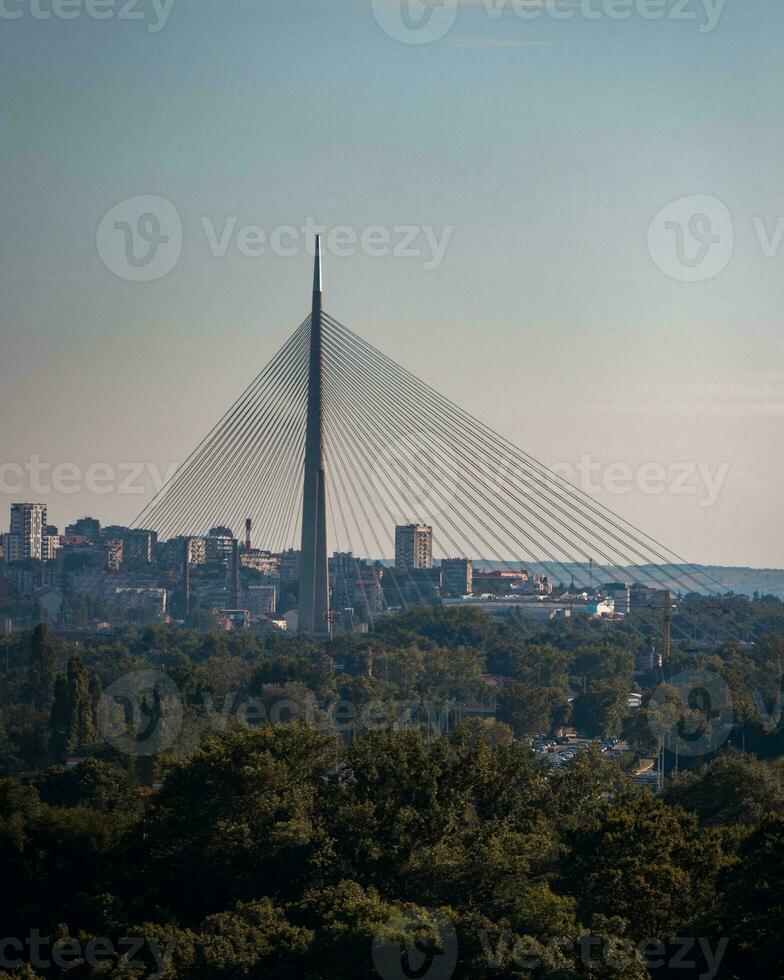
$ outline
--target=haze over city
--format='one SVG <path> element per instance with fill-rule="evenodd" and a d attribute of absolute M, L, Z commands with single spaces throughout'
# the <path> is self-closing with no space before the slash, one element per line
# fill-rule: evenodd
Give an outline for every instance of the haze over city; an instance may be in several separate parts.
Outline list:
<path fill-rule="evenodd" d="M 385 33 L 383 16 L 369 3 L 294 3 L 282 4 L 175 4 L 143 19 L 39 18 L 21 4 L 22 17 L 4 20 L 1 39 L 6 187 L 2 330 L 3 462 L 27 467 L 35 456 L 49 465 L 146 464 L 161 473 L 182 460 L 308 312 L 310 265 L 304 228 L 325 227 L 325 300 L 330 311 L 378 347 L 541 461 L 556 465 L 611 508 L 696 562 L 780 567 L 778 488 L 784 475 L 776 446 L 784 407 L 780 317 L 781 99 L 778 43 L 784 14 L 778 5 L 690 7 L 694 20 L 572 16 L 522 18 L 508 5 L 459 4 L 452 27 L 433 43 L 406 44 Z M 652 256 L 649 229 L 660 209 L 690 194 L 716 198 L 731 214 L 735 248 L 720 273 L 702 283 L 673 279 Z M 150 282 L 129 281 L 108 266 L 97 236 L 103 217 L 119 203 L 146 194 L 171 201 L 182 224 L 182 251 L 170 272 Z M 93 493 L 85 487 L 41 497 L 59 525 L 89 513 L 108 523 L 129 523 L 152 493 L 154 478 L 147 469 L 140 493 Z M 26 471 L 21 495 L 4 493 L 5 500 L 34 499 Z"/>

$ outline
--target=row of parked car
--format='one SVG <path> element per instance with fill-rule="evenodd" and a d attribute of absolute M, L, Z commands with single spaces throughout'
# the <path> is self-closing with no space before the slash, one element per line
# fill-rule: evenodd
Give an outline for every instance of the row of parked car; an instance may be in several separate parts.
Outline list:
<path fill-rule="evenodd" d="M 592 742 L 592 740 L 565 737 L 553 738 L 543 733 L 533 737 L 530 744 L 536 755 L 546 756 L 556 767 L 564 765 L 572 760 Z M 618 757 L 621 753 L 621 738 L 614 737 L 602 740 L 600 744 L 601 751 L 611 757 Z"/>

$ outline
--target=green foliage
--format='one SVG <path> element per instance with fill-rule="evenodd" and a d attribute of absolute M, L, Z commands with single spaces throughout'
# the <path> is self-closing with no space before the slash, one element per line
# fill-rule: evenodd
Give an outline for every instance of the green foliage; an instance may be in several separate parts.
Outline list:
<path fill-rule="evenodd" d="M 590 737 L 604 737 L 618 734 L 621 730 L 624 719 L 627 713 L 627 701 L 629 690 L 628 682 L 622 677 L 602 677 L 591 681 L 585 692 L 575 699 L 573 706 L 572 722 L 577 729 Z"/>
<path fill-rule="evenodd" d="M 564 693 L 556 688 L 539 687 L 518 683 L 514 683 L 503 688 L 498 698 L 496 715 L 498 719 L 510 725 L 516 735 L 521 736 L 552 731 L 557 710 L 561 709 L 559 717 L 563 718 L 566 701 Z"/>
<path fill-rule="evenodd" d="M 41 799 L 50 806 L 70 808 L 84 806 L 95 810 L 109 812 L 129 812 L 136 808 L 137 798 L 127 772 L 116 765 L 91 757 L 79 765 L 69 768 L 50 768 L 37 779 L 36 783 Z"/>
<path fill-rule="evenodd" d="M 58 658 L 58 646 L 45 625 L 38 625 L 32 631 L 29 641 L 29 659 L 30 663 L 29 680 L 30 701 L 34 707 L 40 710 L 46 710 L 52 702 Z"/>
<path fill-rule="evenodd" d="M 691 905 L 691 878 L 685 859 L 689 845 L 688 832 L 679 816 L 647 793 L 624 794 L 611 806 L 594 813 L 593 819 L 575 833 L 568 874 L 573 883 L 584 917 L 588 922 L 593 912 L 622 918 L 629 922 L 634 936 L 639 939 L 668 936 L 688 915 Z"/>
<path fill-rule="evenodd" d="M 156 968 L 155 950 L 166 952 L 163 980 L 301 977 L 305 980 L 363 979 L 376 974 L 379 943 L 442 952 L 453 928 L 457 941 L 453 976 L 475 980 L 598 978 L 640 980 L 649 975 L 634 942 L 653 936 L 731 937 L 718 980 L 784 975 L 780 938 L 784 925 L 784 764 L 728 751 L 667 781 L 660 797 L 640 789 L 594 745 L 557 770 L 536 759 L 524 737 L 566 721 L 568 687 L 578 691 L 571 721 L 584 735 L 627 733 L 645 751 L 648 715 L 667 711 L 670 727 L 678 722 L 677 697 L 647 700 L 663 676 L 641 678 L 646 707 L 636 715 L 626 709 L 634 656 L 645 646 L 644 617 L 614 624 L 587 620 L 497 624 L 476 610 L 424 607 L 380 622 L 373 635 L 337 637 L 329 649 L 304 638 L 201 633 L 158 625 L 84 643 L 77 654 L 42 630 L 6 642 L 9 668 L 0 675 L 0 773 L 16 777 L 0 779 L 0 919 L 7 935 L 26 935 L 34 928 L 52 936 L 146 936 L 143 972 L 118 963 L 94 973 L 118 978 L 152 974 Z M 736 720 L 733 745 L 744 738 L 773 755 L 782 753 L 775 712 L 784 646 L 776 630 L 781 603 L 730 601 L 731 617 L 753 633 L 754 646 L 722 643 L 695 652 L 676 646 L 666 677 L 694 667 L 718 672 L 730 689 Z M 162 671 L 173 680 L 184 715 L 179 739 L 163 757 L 126 756 L 97 740 L 94 720 L 102 686 L 141 668 Z M 248 700 L 268 718 L 283 701 L 295 706 L 274 724 L 241 725 L 235 711 Z M 338 739 L 328 731 L 329 708 L 342 697 L 357 714 Z M 688 598 L 681 614 L 708 628 L 703 600 Z M 51 766 L 72 754 L 90 755 L 76 767 Z M 385 707 L 386 718 L 359 715 L 371 702 Z M 598 945 L 592 965 L 578 951 L 587 941 Z M 425 725 L 427 706 L 450 728 Z M 81 966 L 68 974 L 79 980 L 91 973 Z M 455 728 L 457 717 L 486 709 Z"/>
<path fill-rule="evenodd" d="M 722 882 L 724 889 L 722 925 L 730 939 L 730 958 L 739 976 L 780 977 L 784 972 L 784 945 L 781 938 L 784 933 L 784 818 L 780 813 L 766 817 L 740 846 L 737 864 L 724 873 Z"/>
<path fill-rule="evenodd" d="M 231 900 L 251 900 L 259 894 L 286 895 L 307 872 L 311 862 L 317 862 L 325 844 L 315 809 L 316 798 L 335 756 L 329 738 L 300 724 L 280 727 L 263 726 L 257 730 L 230 730 L 221 737 L 210 738 L 191 760 L 172 769 L 151 810 L 137 854 L 145 869 L 144 879 L 153 881 L 151 898 L 171 907 L 190 922 L 228 907 Z"/>
<path fill-rule="evenodd" d="M 748 755 L 735 751 L 720 755 L 708 765 L 696 772 L 685 772 L 670 778 L 666 784 L 663 799 L 672 806 L 679 806 L 696 814 L 703 826 L 733 826 L 748 827 L 759 823 L 767 813 L 784 811 L 784 773 Z"/>

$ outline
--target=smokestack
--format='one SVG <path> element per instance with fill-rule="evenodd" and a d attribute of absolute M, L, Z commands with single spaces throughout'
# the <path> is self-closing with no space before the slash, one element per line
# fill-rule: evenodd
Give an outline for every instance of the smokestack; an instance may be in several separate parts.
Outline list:
<path fill-rule="evenodd" d="M 184 610 L 185 618 L 189 616 L 190 608 L 190 538 L 185 537 L 183 544 L 183 590 Z"/>
<path fill-rule="evenodd" d="M 233 607 L 235 610 L 240 608 L 240 574 L 239 551 L 239 543 L 235 538 L 232 543 L 232 577 Z"/>
<path fill-rule="evenodd" d="M 245 538 L 245 549 L 246 553 L 250 553 L 251 549 L 251 540 L 252 520 L 250 517 L 246 519 L 245 526 L 246 535 Z"/>

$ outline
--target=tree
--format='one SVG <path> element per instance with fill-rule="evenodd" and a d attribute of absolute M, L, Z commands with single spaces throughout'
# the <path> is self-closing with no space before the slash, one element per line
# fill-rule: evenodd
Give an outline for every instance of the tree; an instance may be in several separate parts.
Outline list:
<path fill-rule="evenodd" d="M 765 818 L 739 848 L 738 864 L 728 868 L 722 877 L 721 883 L 724 887 L 723 918 L 724 935 L 730 937 L 729 957 L 725 967 L 727 977 L 740 976 L 776 977 L 784 975 L 784 945 L 781 940 L 784 933 L 784 816 L 772 814 Z"/>
<path fill-rule="evenodd" d="M 67 679 L 69 710 L 69 722 L 68 735 L 69 747 L 85 747 L 93 743 L 95 739 L 95 718 L 93 708 L 93 698 L 95 693 L 91 691 L 89 677 L 80 656 L 69 657 L 67 668 Z"/>
<path fill-rule="evenodd" d="M 689 913 L 692 894 L 692 882 L 685 858 L 690 845 L 684 822 L 660 800 L 643 791 L 630 791 L 596 812 L 589 823 L 575 832 L 573 850 L 564 871 L 577 894 L 583 916 L 587 921 L 597 912 L 610 916 L 617 916 L 628 921 L 634 938 L 666 938 Z"/>
<path fill-rule="evenodd" d="M 94 743 L 96 730 L 95 709 L 96 688 L 91 683 L 80 656 L 69 658 L 66 675 L 60 674 L 56 677 L 50 717 L 50 750 L 53 757 L 62 762 L 66 754 L 80 747 L 84 748 Z"/>
<path fill-rule="evenodd" d="M 361 980 L 373 976 L 426 976 L 425 972 L 410 972 L 401 963 L 415 943 L 415 955 L 420 957 L 429 950 L 438 955 L 449 920 L 448 910 L 427 909 L 413 904 L 387 901 L 374 887 L 364 888 L 356 881 L 344 880 L 332 886 L 308 891 L 300 905 L 316 937 L 305 976 L 345 978 L 349 980 Z"/>
<path fill-rule="evenodd" d="M 573 723 L 577 730 L 590 737 L 605 737 L 617 734 L 621 729 L 623 721 L 628 709 L 627 705 L 629 686 L 627 681 L 620 677 L 614 678 L 598 678 L 591 681 L 585 693 L 576 698 L 573 704 Z"/>
<path fill-rule="evenodd" d="M 515 683 L 504 687 L 499 695 L 496 714 L 499 721 L 509 724 L 517 735 L 522 736 L 551 731 L 553 714 L 566 700 L 562 691 L 554 688 L 542 688 L 525 684 Z"/>
<path fill-rule="evenodd" d="M 56 678 L 50 716 L 49 737 L 49 747 L 52 758 L 59 762 L 64 761 L 67 754 L 70 722 L 70 708 L 67 682 L 65 675 L 61 673 Z"/>
<path fill-rule="evenodd" d="M 311 945 L 314 935 L 312 930 L 291 923 L 283 910 L 267 898 L 253 902 L 236 904 L 232 909 L 207 917 L 196 930 L 183 930 L 146 922 L 139 931 L 147 938 L 144 951 L 149 973 L 160 971 L 160 962 L 156 963 L 150 955 L 150 940 L 156 944 L 157 951 L 168 950 L 170 957 L 165 975 L 180 980 L 256 980 L 261 977 L 282 980 L 292 975 L 292 963 L 301 961 Z"/>
<path fill-rule="evenodd" d="M 771 765 L 744 753 L 732 751 L 720 755 L 699 771 L 683 773 L 671 777 L 665 785 L 663 797 L 671 806 L 679 806 L 696 814 L 704 826 L 735 825 L 746 827 L 755 825 L 769 812 L 781 812 L 784 808 L 784 782 L 781 775 Z"/>
<path fill-rule="evenodd" d="M 144 840 L 138 842 L 138 855 L 150 900 L 167 903 L 190 922 L 197 922 L 204 915 L 224 910 L 236 900 L 251 901 L 264 894 L 273 897 L 289 894 L 306 876 L 325 845 L 315 805 L 335 756 L 330 738 L 297 722 L 277 727 L 265 724 L 255 729 L 231 729 L 207 740 L 193 758 L 172 768 L 156 797 L 147 822 Z"/>
<path fill-rule="evenodd" d="M 45 710 L 49 708 L 53 697 L 57 663 L 57 647 L 46 625 L 40 624 L 34 628 L 30 637 L 30 668 L 29 681 L 30 697 L 34 706 L 40 710 Z"/>
<path fill-rule="evenodd" d="M 81 806 L 86 806 L 98 811 L 111 812 L 133 812 L 136 808 L 136 799 L 127 773 L 117 765 L 94 758 L 90 758 L 71 768 L 50 768 L 38 778 L 37 785 L 42 800 L 50 806 L 71 808 Z"/>

